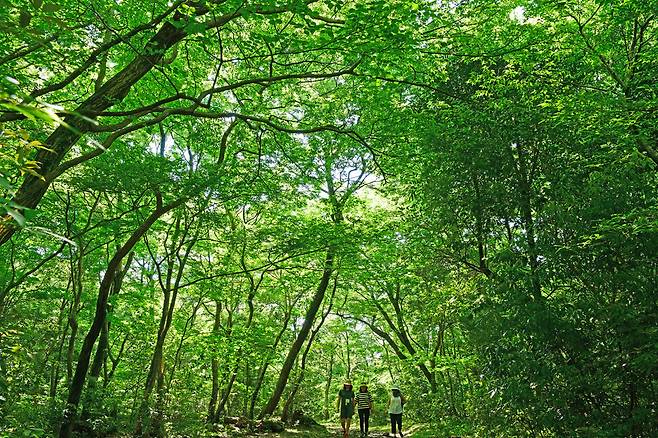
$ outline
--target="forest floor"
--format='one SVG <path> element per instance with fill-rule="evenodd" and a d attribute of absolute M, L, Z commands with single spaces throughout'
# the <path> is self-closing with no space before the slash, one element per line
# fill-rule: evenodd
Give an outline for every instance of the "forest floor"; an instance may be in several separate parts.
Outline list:
<path fill-rule="evenodd" d="M 258 437 L 277 438 L 342 438 L 342 431 L 340 427 L 331 425 L 327 427 L 299 428 L 289 428 L 285 431 L 281 433 L 266 433 L 255 435 Z M 389 437 L 385 429 L 381 427 L 375 427 L 369 431 L 368 438 L 382 438 Z M 413 426 L 404 432 L 404 437 L 414 438 L 427 437 L 425 433 L 418 434 L 419 430 L 419 426 Z M 351 428 L 350 433 L 350 438 L 359 438 L 360 434 L 357 422 L 357 429 Z"/>

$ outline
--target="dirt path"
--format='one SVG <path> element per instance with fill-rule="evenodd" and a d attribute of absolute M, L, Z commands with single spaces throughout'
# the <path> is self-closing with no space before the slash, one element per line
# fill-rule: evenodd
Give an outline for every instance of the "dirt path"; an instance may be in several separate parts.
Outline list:
<path fill-rule="evenodd" d="M 343 438 L 343 434 L 340 425 L 334 424 L 328 424 L 309 427 L 288 427 L 284 432 L 278 433 L 269 432 L 265 433 L 249 434 L 242 433 L 223 435 L 215 435 L 218 437 L 223 437 L 227 436 L 249 438 Z M 391 438 L 392 436 L 388 434 L 388 426 L 380 425 L 373 426 L 369 432 L 368 438 Z M 404 430 L 404 438 L 413 438 L 428 437 L 421 431 L 422 427 L 418 425 L 413 425 Z M 360 438 L 359 426 L 357 422 L 356 427 L 353 423 L 350 431 L 349 438 Z M 398 433 L 397 438 L 400 438 Z"/>
<path fill-rule="evenodd" d="M 393 436 L 386 432 L 381 430 L 370 430 L 367 438 L 388 438 Z M 333 438 L 343 438 L 341 427 L 328 427 L 329 436 Z M 358 422 L 355 430 L 353 426 L 350 430 L 350 438 L 360 438 L 360 434 Z M 408 431 L 405 431 L 404 438 L 410 437 L 409 438 L 413 437 L 413 431 L 412 430 Z M 399 437 L 399 433 L 397 436 Z"/>
<path fill-rule="evenodd" d="M 288 429 L 282 433 L 269 433 L 256 435 L 260 438 L 343 438 L 342 431 L 339 427 L 331 426 L 327 428 L 299 429 Z M 373 430 L 369 432 L 368 438 L 389 438 L 388 434 L 382 431 Z M 353 427 L 350 431 L 350 438 L 360 438 L 360 433 L 357 425 L 356 431 Z M 413 432 L 411 431 L 405 434 L 405 438 L 413 438 Z"/>

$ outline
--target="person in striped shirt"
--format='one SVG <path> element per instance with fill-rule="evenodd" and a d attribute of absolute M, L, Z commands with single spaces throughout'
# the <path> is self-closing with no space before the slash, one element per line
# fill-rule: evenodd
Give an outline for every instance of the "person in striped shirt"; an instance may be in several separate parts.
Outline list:
<path fill-rule="evenodd" d="M 367 437 L 369 428 L 369 419 L 371 411 L 373 407 L 372 395 L 368 392 L 368 388 L 366 383 L 362 383 L 360 386 L 359 391 L 356 395 L 356 403 L 358 408 L 360 427 L 361 437 Z"/>

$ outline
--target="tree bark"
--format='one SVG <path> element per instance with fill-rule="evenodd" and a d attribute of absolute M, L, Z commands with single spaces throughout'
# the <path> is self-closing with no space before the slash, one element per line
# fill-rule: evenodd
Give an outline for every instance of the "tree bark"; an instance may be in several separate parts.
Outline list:
<path fill-rule="evenodd" d="M 99 407 L 101 403 L 96 393 L 97 384 L 101 374 L 102 369 L 106 362 L 109 345 L 109 333 L 110 325 L 107 316 L 105 322 L 102 327 L 94 359 L 91 366 L 87 393 L 88 401 L 84 403 L 84 407 L 82 415 L 83 418 L 88 418 L 90 414 L 90 408 L 93 406 Z M 110 293 L 110 297 L 119 294 L 125 276 L 131 264 L 134 253 L 131 252 L 123 267 L 120 267 L 118 272 L 115 276 Z M 114 310 L 109 308 L 106 313 L 110 314 Z"/>
<path fill-rule="evenodd" d="M 337 288 L 337 277 L 335 277 L 331 295 L 327 309 L 323 312 L 322 317 L 317 327 L 314 328 L 308 341 L 301 359 L 300 368 L 299 373 L 288 398 L 284 405 L 281 421 L 285 423 L 289 420 L 294 400 L 297 393 L 304 379 L 307 360 L 308 355 L 310 351 L 314 341 L 325 322 L 333 306 L 333 301 Z"/>
<path fill-rule="evenodd" d="M 75 420 L 77 415 L 77 411 L 87 374 L 92 351 L 106 318 L 106 308 L 112 283 L 121 262 L 153 224 L 162 216 L 185 202 L 182 198 L 165 206 L 162 205 L 161 197 L 157 194 L 158 206 L 133 233 L 123 246 L 119 248 L 109 263 L 100 285 L 93 322 L 85 338 L 79 354 L 75 373 L 71 382 L 67 402 L 67 407 L 64 413 L 59 433 L 59 438 L 70 438 Z"/>
<path fill-rule="evenodd" d="M 333 368 L 334 364 L 335 350 L 332 349 L 331 352 L 327 372 L 327 377 L 324 390 L 324 419 L 327 420 L 329 419 L 330 399 L 329 395 L 333 378 Z"/>
<path fill-rule="evenodd" d="M 330 246 L 327 250 L 324 266 L 323 275 L 321 279 L 320 284 L 306 313 L 302 327 L 289 351 L 276 384 L 274 392 L 266 405 L 259 414 L 260 419 L 273 414 L 285 389 L 291 371 L 297 357 L 314 323 L 315 317 L 321 306 L 333 272 L 333 265 L 335 249 Z"/>
<path fill-rule="evenodd" d="M 160 437 L 159 427 L 156 423 L 153 428 L 148 426 L 143 430 L 143 424 L 148 416 L 149 401 L 154 388 L 158 391 L 158 401 L 161 401 L 164 385 L 164 347 L 168 333 L 172 323 L 181 279 L 191 251 L 196 242 L 196 237 L 188 243 L 182 258 L 180 254 L 194 220 L 185 223 L 181 231 L 181 217 L 177 217 L 175 222 L 173 235 L 170 250 L 166 253 L 167 265 L 166 279 L 160 282 L 164 296 L 160 321 L 156 342 L 145 386 L 142 403 L 138 413 L 135 431 L 136 435 L 149 435 L 152 431 Z M 154 264 L 158 265 L 154 255 L 152 254 Z M 174 266 L 177 259 L 178 265 Z"/>
<path fill-rule="evenodd" d="M 212 385 L 211 396 L 208 407 L 207 423 L 214 421 L 214 414 L 219 392 L 219 360 L 216 355 L 213 355 L 211 362 Z M 219 330 L 221 326 L 221 312 L 222 308 L 220 300 L 215 300 L 215 311 L 214 322 L 212 332 L 213 336 L 217 337 L 219 334 Z"/>
<path fill-rule="evenodd" d="M 42 149 L 36 155 L 35 160 L 40 163 L 39 173 L 45 176 L 54 171 L 69 151 L 93 125 L 89 120 L 95 118 L 97 114 L 120 102 L 126 97 L 133 86 L 156 65 L 160 62 L 167 50 L 186 36 L 184 29 L 175 26 L 169 22 L 165 22 L 160 29 L 147 43 L 141 54 L 132 61 L 122 70 L 109 80 L 105 84 L 64 119 L 69 126 L 59 126 L 44 142 L 48 149 Z M 27 175 L 12 201 L 25 208 L 35 208 L 43 197 L 52 181 L 48 178 L 43 179 L 33 175 Z M 12 224 L 12 220 L 0 221 L 0 245 L 6 243 L 14 233 L 16 229 Z"/>
<path fill-rule="evenodd" d="M 39 174 L 45 178 L 28 174 L 11 201 L 22 208 L 35 208 L 40 202 L 53 180 L 63 172 L 58 167 L 72 147 L 77 143 L 84 134 L 92 130 L 94 124 L 92 120 L 96 119 L 100 113 L 123 101 L 134 85 L 156 66 L 161 65 L 167 51 L 187 36 L 185 22 L 191 18 L 184 16 L 189 12 L 176 10 L 171 22 L 164 22 L 156 33 L 146 44 L 137 57 L 106 82 L 92 95 L 63 119 L 68 126 L 60 125 L 43 143 L 48 147 L 37 152 L 34 160 L 40 163 Z M 242 17 L 248 8 L 244 5 L 226 14 L 214 17 L 204 23 L 207 29 L 219 28 L 235 19 Z M 6 243 L 17 230 L 12 217 L 5 213 L 0 219 L 0 246 Z M 285 13 L 293 10 L 294 3 L 282 6 L 259 6 L 249 9 L 250 13 L 269 15 Z M 191 0 L 185 4 L 194 10 L 193 15 L 198 18 L 211 12 L 202 2 Z M 352 72 L 353 67 L 344 73 Z"/>

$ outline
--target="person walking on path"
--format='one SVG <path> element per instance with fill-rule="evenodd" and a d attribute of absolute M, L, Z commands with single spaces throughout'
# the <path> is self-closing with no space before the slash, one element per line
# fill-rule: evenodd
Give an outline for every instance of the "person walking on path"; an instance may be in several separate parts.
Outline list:
<path fill-rule="evenodd" d="M 401 393 L 398 387 L 394 386 L 391 390 L 392 393 L 388 403 L 388 412 L 390 417 L 391 427 L 391 436 L 396 438 L 396 425 L 399 432 L 400 438 L 403 438 L 402 427 L 402 420 L 403 406 L 406 402 L 405 398 Z"/>
<path fill-rule="evenodd" d="M 343 438 L 348 438 L 351 421 L 354 412 L 355 396 L 353 391 L 351 382 L 347 380 L 342 388 L 339 392 L 337 401 L 338 405 L 343 433 Z"/>
<path fill-rule="evenodd" d="M 356 396 L 356 402 L 358 409 L 360 429 L 360 435 L 362 438 L 368 436 L 369 428 L 369 419 L 373 406 L 372 395 L 368 392 L 368 388 L 366 383 L 362 383 Z"/>

